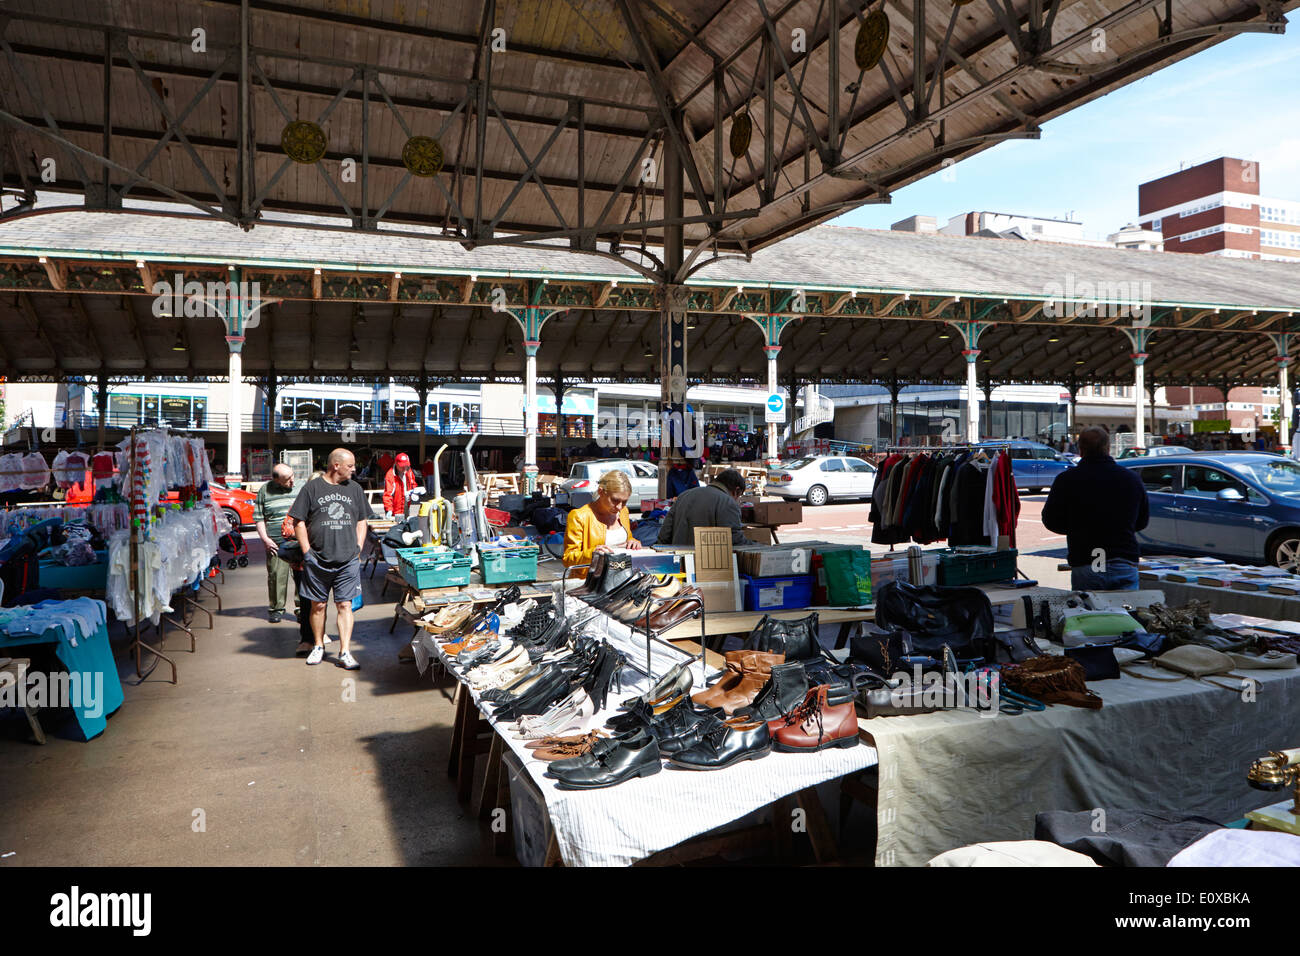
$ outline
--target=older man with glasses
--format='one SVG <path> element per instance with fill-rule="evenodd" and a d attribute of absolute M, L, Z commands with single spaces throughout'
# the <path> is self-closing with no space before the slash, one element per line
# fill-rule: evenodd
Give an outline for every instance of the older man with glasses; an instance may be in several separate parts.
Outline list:
<path fill-rule="evenodd" d="M 282 523 L 296 497 L 293 470 L 285 464 L 276 464 L 272 470 L 271 479 L 258 492 L 253 506 L 257 533 L 266 549 L 266 557 L 269 601 L 268 618 L 271 623 L 279 623 L 284 616 L 289 578 L 291 573 L 289 564 L 278 558 L 278 553 L 285 540 L 281 535 Z"/>

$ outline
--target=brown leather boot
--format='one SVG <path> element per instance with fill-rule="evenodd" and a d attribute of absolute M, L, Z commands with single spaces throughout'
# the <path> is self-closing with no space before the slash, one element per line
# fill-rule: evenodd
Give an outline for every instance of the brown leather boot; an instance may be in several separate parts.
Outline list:
<path fill-rule="evenodd" d="M 737 709 L 749 706 L 769 681 L 773 666 L 784 664 L 785 657 L 784 653 L 770 653 L 755 651 L 745 651 L 741 660 L 741 681 L 715 699 L 713 706 L 722 708 L 728 715 L 732 715 Z"/>
<path fill-rule="evenodd" d="M 712 708 L 721 706 L 713 700 L 722 697 L 729 691 L 739 685 L 743 677 L 742 656 L 755 652 L 740 650 L 725 652 L 726 670 L 723 676 L 713 685 L 692 695 L 692 700 L 698 705 Z"/>

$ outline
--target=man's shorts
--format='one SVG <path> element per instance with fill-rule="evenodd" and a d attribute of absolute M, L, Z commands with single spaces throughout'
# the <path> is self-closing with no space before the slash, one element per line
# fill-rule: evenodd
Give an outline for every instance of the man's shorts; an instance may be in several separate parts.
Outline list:
<path fill-rule="evenodd" d="M 360 572 L 360 555 L 337 567 L 323 566 L 319 561 L 316 550 L 311 550 L 304 559 L 300 595 L 307 600 L 320 603 L 329 602 L 332 589 L 334 602 L 350 602 L 361 593 Z"/>

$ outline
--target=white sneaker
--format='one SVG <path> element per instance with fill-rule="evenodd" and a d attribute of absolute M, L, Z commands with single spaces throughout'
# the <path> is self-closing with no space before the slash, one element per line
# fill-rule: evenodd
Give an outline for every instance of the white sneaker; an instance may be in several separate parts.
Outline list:
<path fill-rule="evenodd" d="M 338 656 L 335 665 L 348 670 L 358 670 L 360 666 L 350 652 L 344 652 Z"/>
<path fill-rule="evenodd" d="M 322 662 L 324 655 L 324 648 L 320 645 L 315 645 L 305 660 L 308 665 L 315 665 Z"/>

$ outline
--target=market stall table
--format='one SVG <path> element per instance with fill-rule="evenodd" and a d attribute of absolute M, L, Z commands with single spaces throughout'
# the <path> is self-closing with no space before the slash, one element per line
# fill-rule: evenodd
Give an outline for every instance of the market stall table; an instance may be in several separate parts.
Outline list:
<path fill-rule="evenodd" d="M 1105 702 L 1095 711 L 1060 705 L 1015 716 L 982 717 L 970 710 L 858 720 L 861 731 L 872 739 L 879 753 L 877 865 L 919 866 L 944 851 L 979 842 L 1031 839 L 1036 813 L 1049 810 L 1144 809 L 1201 815 L 1226 823 L 1240 818 L 1245 812 L 1276 801 L 1277 796 L 1249 789 L 1244 775 L 1252 760 L 1266 752 L 1294 746 L 1300 735 L 1300 670 L 1237 671 L 1260 682 L 1256 698 L 1192 679 L 1164 682 L 1128 676 L 1088 684 Z"/>
<path fill-rule="evenodd" d="M 93 634 L 70 640 L 63 626 L 55 625 L 43 628 L 39 633 L 12 633 L 0 629 L 0 653 L 7 657 L 11 648 L 52 644 L 58 658 L 70 675 L 76 675 L 79 682 L 94 681 L 98 700 L 87 700 L 83 693 L 81 701 L 73 701 L 72 709 L 82 740 L 89 741 L 106 729 L 106 719 L 122 705 L 124 698 L 105 623 L 101 623 Z"/>
<path fill-rule="evenodd" d="M 670 769 L 599 791 L 561 791 L 543 773 L 548 768 L 507 731 L 479 709 L 477 693 L 463 684 L 458 688 L 458 718 L 453 733 L 452 775 L 457 777 L 462 799 L 468 798 L 474 756 L 486 750 L 490 755 L 480 816 L 499 806 L 508 785 L 515 826 L 524 828 L 515 845 L 525 847 L 524 862 L 575 865 L 628 865 L 739 820 L 772 804 L 783 810 L 789 797 L 805 812 L 810 837 L 820 860 L 834 856 L 834 846 L 814 787 L 869 768 L 875 761 L 874 749 L 866 745 L 807 754 L 774 754 L 708 774 Z M 597 619 L 607 641 L 624 651 L 636 666 L 644 666 L 647 643 L 624 626 L 603 616 Z M 645 692 L 653 681 L 640 674 L 630 683 L 631 671 L 625 667 L 623 688 L 611 696 L 609 711 L 613 712 L 618 700 Z M 652 672 L 660 675 L 682 659 L 682 654 L 655 644 L 649 650 Z M 485 745 L 481 731 L 490 732 L 491 742 Z M 448 664 L 439 646 L 438 657 Z"/>

